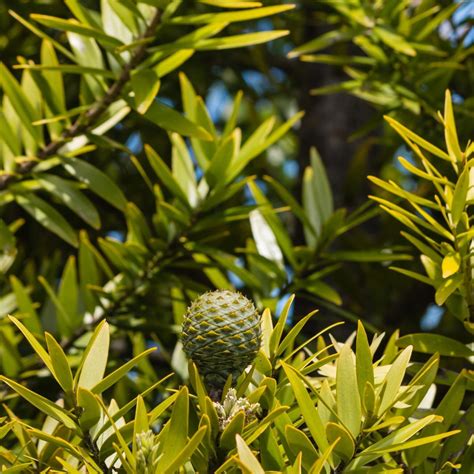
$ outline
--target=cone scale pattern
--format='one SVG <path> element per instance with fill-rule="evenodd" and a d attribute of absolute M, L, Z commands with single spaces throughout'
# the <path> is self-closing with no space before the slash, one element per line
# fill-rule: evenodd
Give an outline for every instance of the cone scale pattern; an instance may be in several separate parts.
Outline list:
<path fill-rule="evenodd" d="M 226 290 L 219 290 L 203 294 L 190 305 L 184 317 L 182 331 L 182 340 L 185 353 L 197 366 L 207 385 L 211 388 L 219 389 L 223 387 L 229 375 L 232 375 L 233 382 L 254 359 L 260 347 L 261 341 L 261 335 L 260 316 L 252 302 L 240 293 Z"/>

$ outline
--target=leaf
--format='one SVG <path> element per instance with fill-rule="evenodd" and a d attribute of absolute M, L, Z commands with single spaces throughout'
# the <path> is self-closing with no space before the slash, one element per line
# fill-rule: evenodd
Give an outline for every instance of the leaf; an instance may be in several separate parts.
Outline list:
<path fill-rule="evenodd" d="M 444 125 L 445 127 L 445 138 L 448 151 L 451 158 L 454 162 L 461 162 L 463 158 L 463 154 L 460 147 L 458 138 L 456 130 L 456 126 L 454 118 L 451 95 L 449 90 L 446 90 L 445 97 Z"/>
<path fill-rule="evenodd" d="M 184 449 L 187 443 L 188 429 L 189 397 L 188 388 L 184 385 L 178 393 L 176 400 L 173 406 L 171 417 L 166 426 L 168 427 L 167 435 L 163 441 L 162 456 L 159 460 L 157 466 L 158 472 L 166 472 L 173 463 L 174 461 L 174 453 L 178 452 Z"/>
<path fill-rule="evenodd" d="M 355 450 L 355 444 L 354 440 L 351 435 L 347 429 L 337 423 L 329 422 L 326 426 L 326 433 L 328 440 L 328 442 L 332 443 L 336 442 L 337 443 L 334 448 L 334 453 L 339 456 L 342 460 L 347 462 L 349 460 L 353 457 Z"/>
<path fill-rule="evenodd" d="M 105 377 L 90 389 L 92 393 L 96 394 L 100 394 L 112 386 L 116 383 L 122 378 L 136 365 L 140 362 L 140 360 L 148 356 L 152 352 L 156 350 L 156 347 L 147 350 L 121 365 L 114 371 Z"/>
<path fill-rule="evenodd" d="M 116 79 L 116 75 L 110 71 L 97 68 L 82 66 L 66 64 L 56 65 L 51 65 L 25 64 L 15 66 L 15 69 L 34 71 L 53 72 L 59 72 L 71 74 L 77 74 L 82 75 L 87 74 L 101 76 L 112 79 Z"/>
<path fill-rule="evenodd" d="M 92 393 L 88 390 L 84 388 L 79 386 L 77 390 L 77 402 L 78 406 L 82 408 L 82 412 L 79 418 L 79 422 L 82 430 L 87 431 L 91 429 L 91 428 L 98 423 L 101 417 L 101 408 L 97 400 Z"/>
<path fill-rule="evenodd" d="M 49 333 L 45 333 L 45 337 L 50 357 L 54 376 L 62 388 L 67 393 L 72 393 L 73 387 L 73 379 L 71 370 L 68 361 L 64 352 L 60 345 L 57 342 Z"/>
<path fill-rule="evenodd" d="M 304 227 L 305 240 L 308 246 L 312 248 L 316 248 L 322 227 L 322 219 L 315 195 L 313 175 L 313 169 L 310 167 L 306 167 L 303 174 L 302 197 L 302 202 L 304 211 L 311 225 Z"/>
<path fill-rule="evenodd" d="M 227 23 L 252 20 L 277 14 L 295 8 L 294 4 L 289 4 L 287 5 L 281 5 L 249 9 L 240 11 L 236 11 L 219 13 L 208 13 L 174 17 L 170 22 L 171 24 L 190 25 L 216 22 L 219 23 Z"/>
<path fill-rule="evenodd" d="M 33 349 L 37 354 L 53 375 L 54 373 L 54 368 L 50 357 L 48 353 L 34 336 L 19 320 L 12 316 L 9 316 L 10 321 L 13 322 L 22 333 L 29 343 Z"/>
<path fill-rule="evenodd" d="M 174 473 L 190 458 L 201 442 L 206 434 L 208 428 L 207 426 L 203 426 L 198 429 L 184 447 L 175 457 L 170 465 L 166 469 L 166 473 Z"/>
<path fill-rule="evenodd" d="M 174 196 L 180 199 L 184 204 L 189 205 L 187 197 L 182 189 L 167 166 L 162 159 L 149 145 L 145 145 L 145 152 L 149 162 L 158 177 L 162 182 Z"/>
<path fill-rule="evenodd" d="M 288 58 L 292 58 L 300 56 L 301 54 L 310 53 L 316 52 L 324 49 L 342 41 L 351 40 L 353 36 L 353 32 L 346 32 L 339 30 L 334 30 L 327 33 L 323 34 L 312 40 L 299 46 L 288 53 Z"/>
<path fill-rule="evenodd" d="M 397 400 L 402 382 L 410 359 L 413 347 L 408 345 L 400 354 L 392 364 L 384 380 L 384 385 L 381 394 L 380 406 L 378 412 L 379 416 L 385 413 Z"/>
<path fill-rule="evenodd" d="M 360 396 L 364 394 L 366 383 L 374 384 L 374 374 L 372 362 L 372 356 L 366 332 L 362 323 L 358 320 L 358 325 L 356 339 L 356 367 L 358 390 Z"/>
<path fill-rule="evenodd" d="M 444 304 L 449 297 L 457 290 L 462 283 L 462 276 L 459 274 L 455 274 L 455 275 L 444 280 L 441 284 L 437 289 L 435 294 L 435 298 L 436 304 L 440 306 Z"/>
<path fill-rule="evenodd" d="M 387 436 L 372 444 L 357 455 L 357 456 L 346 468 L 349 470 L 366 464 L 379 457 L 384 450 L 402 444 L 417 434 L 422 429 L 429 424 L 442 421 L 440 417 L 434 415 L 430 415 L 413 422 L 403 427 L 396 430 Z"/>
<path fill-rule="evenodd" d="M 398 122 L 394 119 L 388 116 L 384 116 L 385 120 L 388 122 L 391 127 L 395 129 L 400 136 L 411 146 L 411 142 L 413 142 L 433 154 L 433 155 L 445 160 L 450 161 L 449 155 L 445 152 L 413 132 L 409 129 Z"/>
<path fill-rule="evenodd" d="M 190 58 L 195 53 L 194 49 L 183 49 L 172 54 L 168 57 L 162 61 L 157 64 L 154 69 L 155 72 L 158 77 L 161 78 L 178 68 Z"/>
<path fill-rule="evenodd" d="M 317 279 L 304 279 L 297 283 L 298 287 L 311 293 L 338 306 L 342 305 L 342 299 L 338 292 L 333 288 L 321 280 Z"/>
<path fill-rule="evenodd" d="M 39 23 L 48 27 L 64 31 L 72 32 L 82 36 L 93 38 L 100 42 L 104 47 L 113 48 L 119 47 L 123 44 L 120 40 L 108 35 L 102 31 L 81 23 L 73 19 L 64 19 L 47 15 L 37 14 L 32 14 L 30 17 Z"/>
<path fill-rule="evenodd" d="M 330 456 L 333 451 L 339 440 L 337 439 L 325 450 L 321 456 L 313 465 L 309 471 L 309 474 L 319 474 L 322 472 L 327 472 L 324 469 L 325 465 L 328 461 L 330 457 Z"/>
<path fill-rule="evenodd" d="M 413 346 L 413 351 L 430 354 L 438 353 L 441 355 L 453 357 L 461 357 L 468 358 L 474 356 L 474 351 L 462 343 L 454 339 L 438 334 L 417 333 L 400 337 L 396 342 L 397 347 L 403 347 Z"/>
<path fill-rule="evenodd" d="M 229 165 L 235 158 L 238 153 L 240 147 L 241 135 L 240 129 L 236 129 L 225 139 L 222 142 L 215 152 L 211 159 L 210 163 L 205 172 L 205 177 L 207 182 L 212 188 L 219 187 L 221 188 L 229 182 L 228 173 Z"/>
<path fill-rule="evenodd" d="M 96 209 L 90 200 L 81 192 L 75 187 L 73 183 L 53 175 L 46 173 L 40 173 L 42 174 L 36 177 L 43 188 L 52 194 L 56 196 L 68 207 L 86 222 L 94 228 L 99 229 L 101 224 L 100 217 Z"/>
<path fill-rule="evenodd" d="M 451 211 L 451 215 L 453 222 L 454 226 L 457 226 L 462 215 L 463 211 L 467 210 L 466 205 L 467 195 L 468 197 L 469 183 L 470 179 L 469 178 L 470 171 L 468 166 L 465 166 L 462 172 L 459 177 L 455 187 L 452 199 Z"/>
<path fill-rule="evenodd" d="M 316 236 L 316 231 L 314 228 L 305 211 L 298 202 L 288 190 L 281 184 L 270 176 L 264 176 L 264 180 L 268 182 L 272 185 L 279 196 L 286 204 L 290 206 L 291 210 L 295 215 L 303 224 L 307 230 Z"/>
<path fill-rule="evenodd" d="M 66 410 L 65 410 L 58 405 L 12 380 L 0 375 L 0 379 L 26 400 L 36 407 L 37 409 L 55 419 L 66 426 L 68 428 L 74 430 L 78 427 Z"/>
<path fill-rule="evenodd" d="M 137 454 L 137 445 L 138 435 L 145 432 L 149 430 L 148 418 L 145 403 L 142 396 L 139 395 L 137 398 L 136 405 L 135 417 L 133 427 L 133 432 L 132 449 L 133 455 L 136 460 Z"/>
<path fill-rule="evenodd" d="M 381 41 L 394 50 L 400 52 L 409 56 L 416 56 L 416 52 L 414 48 L 402 36 L 387 29 L 382 27 L 374 27 L 373 32 Z"/>
<path fill-rule="evenodd" d="M 173 145 L 172 154 L 172 173 L 176 182 L 184 192 L 191 207 L 197 207 L 199 199 L 193 162 L 188 150 L 187 146 L 183 139 L 176 133 L 171 133 L 171 140 Z"/>
<path fill-rule="evenodd" d="M 159 76 L 152 70 L 147 69 L 132 72 L 131 81 L 131 86 L 134 93 L 135 109 L 141 114 L 145 114 L 148 109 L 155 99 L 158 93 L 160 86 Z"/>
<path fill-rule="evenodd" d="M 464 371 L 462 371 L 451 385 L 448 391 L 435 409 L 434 414 L 443 418 L 442 422 L 428 426 L 423 431 L 423 436 L 438 434 L 449 429 L 453 422 L 458 416 L 465 394 L 467 382 L 467 378 Z M 417 466 L 437 447 L 435 443 L 431 445 L 426 445 L 421 448 L 407 452 L 407 458 L 412 466 Z M 456 425 L 461 427 L 462 417 L 461 422 Z M 445 452 L 446 445 L 445 443 L 443 450 Z"/>
<path fill-rule="evenodd" d="M 320 449 L 320 450 L 324 450 L 328 448 L 329 444 L 326 437 L 324 427 L 316 407 L 315 406 L 302 381 L 301 381 L 296 373 L 296 369 L 282 362 L 282 366 L 289 380 L 300 409 L 303 418 L 314 440 Z"/>
<path fill-rule="evenodd" d="M 313 191 L 319 211 L 321 215 L 321 219 L 323 224 L 326 222 L 334 211 L 333 196 L 324 166 L 320 156 L 314 146 L 310 151 L 310 160 L 313 173 Z"/>
<path fill-rule="evenodd" d="M 56 294 L 54 290 L 49 283 L 44 277 L 40 275 L 38 279 L 46 291 L 53 304 L 56 311 L 56 319 L 59 330 L 63 335 L 70 336 L 74 329 L 74 322 L 71 317 L 71 313 L 66 310 Z"/>
<path fill-rule="evenodd" d="M 58 299 L 62 306 L 69 315 L 69 319 L 74 327 L 78 326 L 82 324 L 82 317 L 79 313 L 78 303 L 79 299 L 79 290 L 77 280 L 76 260 L 74 256 L 70 256 L 65 266 L 61 279 L 61 281 L 58 292 Z"/>
<path fill-rule="evenodd" d="M 292 294 L 287 300 L 283 308 L 278 316 L 277 322 L 271 334 L 269 344 L 269 355 L 273 358 L 277 353 L 277 355 L 282 353 L 279 348 L 281 339 L 285 328 L 287 323 L 289 311 L 296 295 Z"/>
<path fill-rule="evenodd" d="M 236 439 L 237 450 L 239 458 L 242 464 L 250 473 L 255 474 L 265 474 L 264 470 L 260 464 L 257 459 L 241 436 L 237 434 Z"/>
<path fill-rule="evenodd" d="M 283 268 L 283 255 L 277 242 L 275 235 L 259 210 L 254 210 L 250 212 L 249 217 L 252 233 L 254 239 L 257 247 L 258 253 L 262 256 L 270 260 L 275 262 Z"/>
<path fill-rule="evenodd" d="M 198 41 L 195 45 L 195 50 L 221 50 L 245 47 L 268 42 L 289 35 L 289 30 L 274 30 L 272 31 L 264 31 L 216 38 L 204 39 Z"/>
<path fill-rule="evenodd" d="M 51 42 L 57 50 L 58 51 L 70 60 L 74 62 L 77 61 L 73 54 L 58 41 L 55 40 L 34 25 L 23 18 L 15 12 L 9 9 L 8 13 L 20 23 L 29 30 L 37 36 L 42 39 Z"/>
<path fill-rule="evenodd" d="M 309 469 L 310 466 L 312 466 L 317 458 L 317 452 L 313 445 L 309 439 L 304 432 L 298 429 L 291 425 L 286 425 L 285 429 L 285 433 L 287 442 L 291 449 L 294 456 L 296 456 L 300 453 L 302 453 L 302 464 L 305 469 Z"/>
<path fill-rule="evenodd" d="M 294 253 L 293 243 L 292 243 L 286 228 L 284 227 L 272 208 L 270 203 L 257 184 L 253 182 L 249 182 L 248 186 L 256 202 L 260 207 L 260 211 L 265 220 L 275 236 L 275 237 L 282 252 L 294 268 L 297 267 L 297 262 Z"/>
<path fill-rule="evenodd" d="M 31 136 L 37 143 L 40 147 L 43 143 L 41 129 L 33 126 L 32 122 L 41 118 L 31 103 L 26 96 L 22 88 L 4 64 L 0 64 L 0 81 L 5 93 L 12 105 L 22 124 Z"/>
<path fill-rule="evenodd" d="M 403 443 L 397 444 L 392 445 L 386 448 L 378 450 L 372 450 L 372 453 L 377 453 L 375 454 L 381 455 L 392 452 L 398 451 L 402 451 L 412 449 L 424 445 L 429 444 L 433 444 L 443 439 L 454 435 L 460 433 L 461 430 L 454 430 L 443 433 L 435 435 L 425 437 L 421 437 L 415 440 L 409 441 Z"/>
<path fill-rule="evenodd" d="M 199 0 L 199 3 L 207 4 L 213 6 L 223 8 L 253 8 L 262 6 L 261 2 L 257 2 L 246 0 L 240 0 L 242 1 L 236 0 Z"/>
<path fill-rule="evenodd" d="M 166 106 L 159 102 L 155 101 L 150 104 L 148 110 L 143 114 L 147 119 L 164 129 L 171 132 L 176 132 L 184 136 L 194 137 L 203 140 L 211 140 L 212 138 L 208 132 L 205 129 L 191 121 L 171 108 Z"/>
<path fill-rule="evenodd" d="M 30 297 L 27 290 L 17 278 L 13 274 L 10 277 L 10 283 L 15 294 L 17 305 L 19 310 L 22 314 L 22 320 L 28 330 L 34 333 L 40 333 L 42 329 L 38 314 Z"/>
<path fill-rule="evenodd" d="M 104 319 L 96 328 L 87 346 L 82 358 L 80 370 L 78 369 L 79 376 L 77 384 L 78 387 L 82 387 L 87 389 L 91 389 L 99 383 L 103 378 L 107 363 L 110 339 L 109 327 L 106 321 Z"/>
<path fill-rule="evenodd" d="M 443 258 L 442 264 L 441 269 L 442 267 L 442 274 L 443 278 L 447 278 L 458 272 L 460 265 L 460 257 L 459 253 L 450 253 Z"/>
<path fill-rule="evenodd" d="M 354 355 L 349 345 L 345 344 L 340 351 L 337 362 L 336 381 L 336 393 L 337 413 L 344 425 L 352 435 L 355 440 L 360 431 L 362 415 L 361 402 L 359 393 Z M 334 441 L 334 437 L 332 440 L 327 440 L 330 442 Z"/>
<path fill-rule="evenodd" d="M 412 256 L 408 254 L 394 253 L 393 249 L 384 249 L 380 250 L 365 250 L 343 251 L 332 251 L 328 258 L 339 261 L 362 262 L 383 262 L 390 261 L 411 260 Z"/>
<path fill-rule="evenodd" d="M 245 413 L 242 409 L 233 417 L 227 426 L 226 426 L 221 435 L 219 444 L 221 448 L 230 451 L 236 447 L 236 435 L 241 435 L 244 427 L 245 421 Z"/>

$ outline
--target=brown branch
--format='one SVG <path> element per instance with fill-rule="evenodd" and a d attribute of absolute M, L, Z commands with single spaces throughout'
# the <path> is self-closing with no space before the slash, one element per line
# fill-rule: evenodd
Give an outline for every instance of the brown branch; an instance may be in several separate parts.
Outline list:
<path fill-rule="evenodd" d="M 132 71 L 140 64 L 146 53 L 148 42 L 145 41 L 133 51 L 130 61 L 126 63 L 117 79 L 108 89 L 102 98 L 95 102 L 85 114 L 79 116 L 73 124 L 63 132 L 61 136 L 56 140 L 52 141 L 37 153 L 37 158 L 23 162 L 21 168 L 17 170 L 16 174 L 5 173 L 0 176 L 0 190 L 5 189 L 10 182 L 16 180 L 20 175 L 29 173 L 38 163 L 38 159 L 42 160 L 54 156 L 68 141 L 89 131 L 97 122 L 110 105 L 117 100 L 126 85 L 130 79 Z M 161 18 L 161 13 L 158 9 L 153 18 L 143 34 L 137 40 L 145 40 L 153 37 L 160 22 Z"/>

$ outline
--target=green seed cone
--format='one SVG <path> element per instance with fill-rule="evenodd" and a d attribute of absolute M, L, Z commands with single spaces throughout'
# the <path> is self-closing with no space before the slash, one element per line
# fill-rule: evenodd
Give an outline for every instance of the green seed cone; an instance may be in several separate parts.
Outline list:
<path fill-rule="evenodd" d="M 261 335 L 260 316 L 252 302 L 240 293 L 226 290 L 219 290 L 203 294 L 192 303 L 185 314 L 182 329 L 182 341 L 184 350 L 188 358 L 196 364 L 207 385 L 212 388 L 219 389 L 223 387 L 229 375 L 232 375 L 233 382 L 254 359 L 261 345 Z"/>

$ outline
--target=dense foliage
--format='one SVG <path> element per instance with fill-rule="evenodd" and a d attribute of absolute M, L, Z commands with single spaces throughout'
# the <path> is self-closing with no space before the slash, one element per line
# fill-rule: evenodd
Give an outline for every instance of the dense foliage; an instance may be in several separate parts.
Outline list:
<path fill-rule="evenodd" d="M 41 12 L 30 14 L 31 2 L 14 4 L 0 45 L 5 63 L 0 64 L 0 402 L 0 466 L 3 472 L 108 472 L 147 473 L 188 472 L 301 473 L 358 472 L 469 473 L 474 463 L 473 355 L 474 313 L 474 168 L 472 80 L 474 70 L 468 25 L 472 21 L 461 2 L 318 1 L 296 4 L 225 0 L 118 0 L 50 2 L 36 5 Z M 308 92 L 317 96 L 346 91 L 377 109 L 369 117 L 361 104 L 362 126 L 352 137 L 359 141 L 349 168 L 351 180 L 337 181 L 344 167 L 316 151 L 318 124 L 312 118 L 322 102 L 310 102 Z M 329 84 L 312 88 L 305 67 L 315 68 L 336 71 Z M 323 126 L 327 143 L 348 139 L 336 136 Z M 328 125 L 337 121 L 337 107 L 323 118 Z M 361 176 L 369 170 L 369 200 Z M 368 167 L 368 155 L 384 157 Z M 406 299 L 412 285 L 416 296 Z"/>

